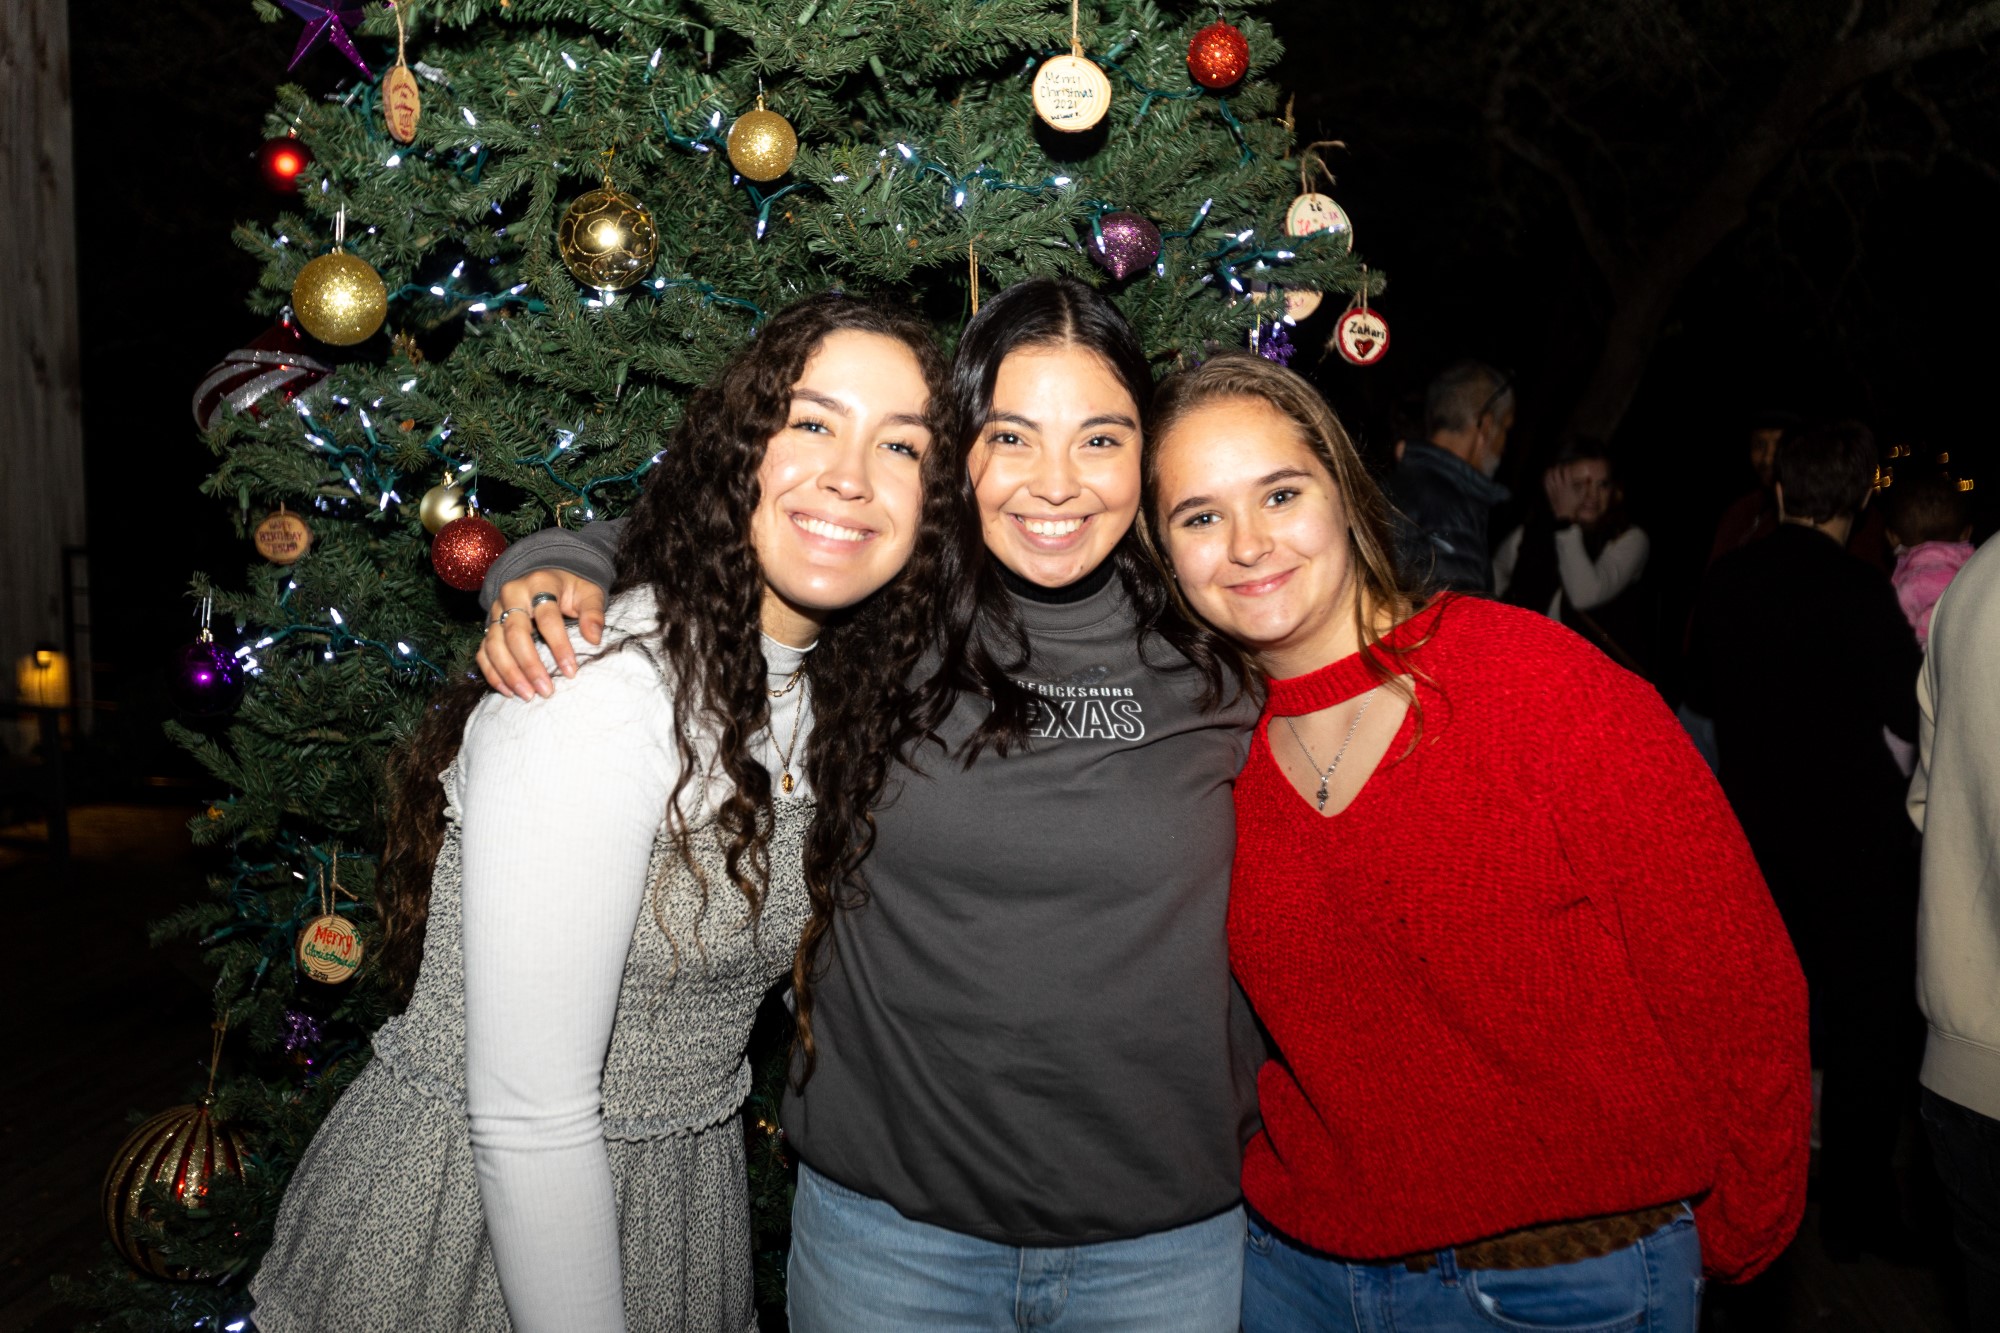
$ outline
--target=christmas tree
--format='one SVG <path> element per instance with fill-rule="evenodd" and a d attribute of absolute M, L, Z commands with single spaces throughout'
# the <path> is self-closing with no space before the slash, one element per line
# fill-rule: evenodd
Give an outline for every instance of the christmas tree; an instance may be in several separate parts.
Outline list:
<path fill-rule="evenodd" d="M 932 317 L 947 345 L 986 289 L 1057 271 L 1100 283 L 1133 320 L 1162 369 L 1271 335 L 1288 290 L 1343 302 L 1365 284 L 1344 219 L 1324 199 L 1293 209 L 1303 177 L 1281 91 L 1265 78 L 1281 47 L 1257 14 L 1143 0 L 1108 0 L 1076 10 L 1049 0 L 455 0 L 363 10 L 254 0 L 265 21 L 306 20 L 300 50 L 322 39 L 343 54 L 341 86 L 280 87 L 263 163 L 298 189 L 289 208 L 236 234 L 264 268 L 249 305 L 274 328 L 219 368 L 198 408 L 220 463 L 204 490 L 234 510 L 266 561 L 194 583 L 213 606 L 213 642 L 192 647 L 180 692 L 195 717 L 174 728 L 219 786 L 193 835 L 228 861 L 210 896 L 160 928 L 199 939 L 216 970 L 215 1003 L 229 1023 L 213 1115 L 242 1135 L 241 1173 L 218 1167 L 199 1197 L 136 1175 L 124 1249 L 163 1279 L 113 1261 L 71 1291 L 108 1328 L 224 1328 L 239 1314 L 288 1174 L 322 1115 L 365 1062 L 388 1001 L 366 965 L 388 759 L 442 680 L 465 669 L 483 623 L 471 589 L 506 536 L 622 512 L 670 435 L 685 396 L 785 303 L 831 285 L 910 303 Z M 786 1190 L 770 1092 L 785 1034 L 772 1034 L 749 1119 L 763 1298 L 780 1300 Z M 340 956 L 351 933 L 363 958 L 352 977 Z"/>

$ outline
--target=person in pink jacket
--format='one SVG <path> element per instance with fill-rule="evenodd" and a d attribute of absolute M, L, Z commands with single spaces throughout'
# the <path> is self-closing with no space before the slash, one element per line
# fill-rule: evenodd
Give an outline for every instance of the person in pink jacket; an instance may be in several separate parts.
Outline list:
<path fill-rule="evenodd" d="M 1899 551 L 1892 579 L 1902 611 L 1914 630 L 1920 645 L 1927 645 L 1932 612 L 1940 596 L 1973 553 L 1969 507 L 1963 494 L 1949 478 L 1917 477 L 1891 488 L 1886 518 L 1889 535 Z"/>

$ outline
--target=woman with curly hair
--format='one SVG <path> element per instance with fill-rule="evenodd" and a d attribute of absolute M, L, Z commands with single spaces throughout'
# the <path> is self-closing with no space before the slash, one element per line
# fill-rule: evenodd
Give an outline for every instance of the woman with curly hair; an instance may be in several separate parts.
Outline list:
<path fill-rule="evenodd" d="M 951 376 L 952 433 L 941 441 L 962 515 L 942 567 L 937 645 L 906 697 L 884 700 L 914 731 L 871 813 L 872 848 L 850 875 L 812 885 L 816 908 L 794 976 L 801 1035 L 782 1123 L 800 1162 L 787 1293 L 793 1333 L 954 1333 L 1025 1326 L 1139 1333 L 1234 1333 L 1239 1316 L 1244 1227 L 1239 1188 L 1240 1149 L 1254 1118 L 1255 1027 L 1229 979 L 1223 926 L 1234 828 L 1229 795 L 1256 711 L 1232 651 L 1180 611 L 1135 534 L 1151 366 L 1133 330 L 1107 297 L 1070 278 L 1032 278 L 991 298 L 962 331 Z M 616 545 L 614 526 L 525 540 L 488 576 L 502 603 L 540 591 L 579 599 L 575 573 L 527 570 L 568 563 L 588 541 Z M 504 673 L 540 665 L 496 644 Z"/>
<path fill-rule="evenodd" d="M 755 1328 L 740 1108 L 750 1081 L 744 1050 L 759 1000 L 788 969 L 810 910 L 805 882 L 846 861 L 895 745 L 894 701 L 923 644 L 937 549 L 926 530 L 950 520 L 950 493 L 930 445 L 944 368 L 926 327 L 907 314 L 829 294 L 791 306 L 697 394 L 647 485 L 620 556 L 601 648 L 577 643 L 587 661 L 533 708 L 504 703 L 471 682 L 446 693 L 400 760 L 380 889 L 385 928 L 381 959 L 408 1005 L 374 1036 L 375 1060 L 343 1094 L 299 1162 L 277 1219 L 275 1241 L 252 1287 L 260 1330 L 659 1330 L 742 1333 Z M 507 604 L 494 625 L 535 610 Z"/>

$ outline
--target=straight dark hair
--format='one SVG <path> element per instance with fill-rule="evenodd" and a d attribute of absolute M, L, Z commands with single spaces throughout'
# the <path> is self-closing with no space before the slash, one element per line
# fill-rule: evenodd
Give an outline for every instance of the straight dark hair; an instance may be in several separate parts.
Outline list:
<path fill-rule="evenodd" d="M 1151 368 L 1140 341 L 1125 317 L 1105 296 L 1078 280 L 1059 276 L 1030 279 L 1013 285 L 990 300 L 964 328 L 949 378 L 955 430 L 949 444 L 959 488 L 961 518 L 949 548 L 940 553 L 941 664 L 917 689 L 914 722 L 917 736 L 933 736 L 964 692 L 989 700 L 990 712 L 960 750 L 967 767 L 990 745 L 1001 756 L 1027 741 L 1035 700 L 1014 678 L 1028 666 L 1032 648 L 1017 608 L 985 543 L 968 459 L 990 417 L 994 389 L 1002 363 L 1017 351 L 1072 347 L 1099 357 L 1128 393 L 1141 420 L 1154 390 Z M 1146 552 L 1135 521 L 1108 556 L 1135 612 L 1142 655 L 1164 642 L 1161 669 L 1197 671 L 1203 681 L 1199 707 L 1213 709 L 1240 694 L 1249 683 L 1237 652 L 1178 607 L 1159 569 Z"/>

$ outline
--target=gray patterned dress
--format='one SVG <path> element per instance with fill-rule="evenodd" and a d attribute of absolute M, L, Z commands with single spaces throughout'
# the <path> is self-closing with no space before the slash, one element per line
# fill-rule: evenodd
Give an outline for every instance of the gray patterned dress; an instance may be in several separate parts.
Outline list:
<path fill-rule="evenodd" d="M 745 1046 L 760 999 L 789 966 L 808 913 L 801 858 L 812 805 L 780 798 L 770 845 L 770 890 L 755 924 L 723 869 L 722 838 L 711 820 L 694 830 L 691 845 L 710 894 L 676 853 L 663 827 L 652 848 L 649 897 L 634 926 L 602 1083 L 602 1116 L 618 1210 L 627 1330 L 669 1333 L 755 1333 L 748 1204 L 740 1110 L 751 1084 Z M 455 805 L 435 870 L 424 958 L 411 1006 L 376 1032 L 373 1062 L 342 1095 L 301 1159 L 281 1206 L 274 1243 L 251 1286 L 259 1332 L 412 1333 L 511 1330 L 486 1233 L 467 1120 L 459 830 Z"/>

